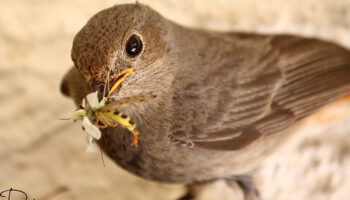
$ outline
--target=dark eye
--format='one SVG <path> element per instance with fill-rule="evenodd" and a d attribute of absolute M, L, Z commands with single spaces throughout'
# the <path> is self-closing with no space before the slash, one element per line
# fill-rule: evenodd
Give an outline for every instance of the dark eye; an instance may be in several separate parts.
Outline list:
<path fill-rule="evenodd" d="M 126 44 L 126 51 L 128 55 L 128 56 L 133 57 L 137 56 L 142 50 L 143 46 L 142 40 L 136 35 L 132 35 L 128 40 Z"/>

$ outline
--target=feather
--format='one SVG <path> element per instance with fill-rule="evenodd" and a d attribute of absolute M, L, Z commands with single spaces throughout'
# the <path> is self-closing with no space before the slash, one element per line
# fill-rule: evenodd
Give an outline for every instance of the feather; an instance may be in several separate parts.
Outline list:
<path fill-rule="evenodd" d="M 315 112 L 324 105 L 349 92 L 350 92 L 350 54 L 347 50 L 330 43 L 313 39 L 308 39 L 285 35 L 275 36 L 256 37 L 246 34 L 233 36 L 243 40 L 257 39 L 266 41 L 265 51 L 256 62 L 249 63 L 238 72 L 240 76 L 233 77 L 231 87 L 226 93 L 231 95 L 219 95 L 219 106 L 226 108 L 219 109 L 221 114 L 214 120 L 209 116 L 204 124 L 191 125 L 184 134 L 179 132 L 172 134 L 176 139 L 193 141 L 194 148 L 202 148 L 216 150 L 238 150 L 256 141 L 260 138 L 272 134 L 276 134 L 291 126 L 304 117 Z M 232 73 L 238 70 L 232 67 Z M 225 81 L 225 76 L 220 78 Z M 186 138 L 176 138 L 181 136 Z"/>

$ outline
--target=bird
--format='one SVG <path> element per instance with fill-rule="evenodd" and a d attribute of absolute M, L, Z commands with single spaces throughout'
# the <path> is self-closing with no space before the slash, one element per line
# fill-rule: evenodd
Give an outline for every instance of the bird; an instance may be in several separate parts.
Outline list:
<path fill-rule="evenodd" d="M 189 190 L 180 200 L 195 198 L 195 188 L 216 181 L 223 181 L 229 186 L 235 183 L 242 191 L 247 199 L 261 199 L 253 178 L 254 171 L 264 159 L 293 134 L 304 118 L 314 113 L 327 104 L 345 95 L 350 93 L 350 51 L 335 43 L 319 39 L 287 34 L 264 34 L 249 32 L 219 31 L 185 27 L 166 18 L 150 7 L 140 3 L 116 5 L 101 11 L 92 17 L 74 37 L 71 55 L 74 65 L 64 77 L 61 84 L 61 91 L 78 105 L 89 92 L 106 90 L 106 87 L 117 80 L 122 72 L 129 69 L 133 70 L 110 95 L 112 101 L 146 93 L 156 94 L 156 98 L 141 102 L 120 105 L 118 109 L 133 120 L 139 131 L 139 140 L 137 145 L 129 146 L 132 136 L 127 134 L 121 139 L 123 127 L 108 127 L 102 130 L 102 138 L 97 142 L 105 153 L 117 164 L 126 170 L 143 178 L 160 182 L 185 184 Z"/>

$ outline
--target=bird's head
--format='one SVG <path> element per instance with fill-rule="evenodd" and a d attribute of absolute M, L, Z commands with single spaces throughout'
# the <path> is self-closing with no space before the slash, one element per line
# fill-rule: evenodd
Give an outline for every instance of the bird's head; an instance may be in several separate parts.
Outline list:
<path fill-rule="evenodd" d="M 88 86 L 100 90 L 106 90 L 103 86 L 108 85 L 111 90 L 111 95 L 130 96 L 147 92 L 156 92 L 155 89 L 161 85 L 165 87 L 171 80 L 170 74 L 164 59 L 167 47 L 166 42 L 166 38 L 168 34 L 167 21 L 156 12 L 147 6 L 137 3 L 120 5 L 103 10 L 92 17 L 74 38 L 73 46 L 71 55 L 75 66 L 85 79 Z M 119 87 L 111 88 L 114 86 L 119 85 Z"/>

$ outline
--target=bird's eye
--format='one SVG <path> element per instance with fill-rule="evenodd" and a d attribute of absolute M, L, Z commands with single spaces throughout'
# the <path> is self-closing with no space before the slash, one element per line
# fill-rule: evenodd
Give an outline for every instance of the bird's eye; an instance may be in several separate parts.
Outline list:
<path fill-rule="evenodd" d="M 135 56 L 139 55 L 142 50 L 143 46 L 142 39 L 141 41 L 140 37 L 134 34 L 132 35 L 131 35 L 126 44 L 126 51 L 127 55 L 131 57 L 135 57 Z"/>

